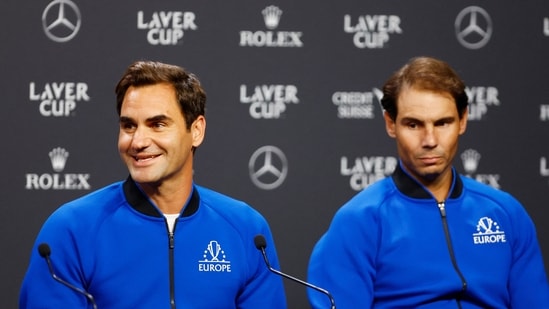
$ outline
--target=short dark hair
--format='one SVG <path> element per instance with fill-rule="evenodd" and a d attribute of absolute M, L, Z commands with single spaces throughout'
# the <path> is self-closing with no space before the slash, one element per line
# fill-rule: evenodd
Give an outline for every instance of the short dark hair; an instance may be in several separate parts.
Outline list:
<path fill-rule="evenodd" d="M 176 98 L 179 103 L 181 110 L 186 122 L 187 129 L 189 129 L 198 116 L 205 114 L 206 94 L 197 77 L 183 68 L 178 66 L 152 61 L 138 61 L 133 63 L 129 66 L 116 86 L 115 90 L 117 103 L 117 111 L 119 116 L 120 114 L 123 100 L 127 90 L 131 86 L 137 87 L 162 83 L 168 83 L 174 87 L 176 94 Z"/>
<path fill-rule="evenodd" d="M 381 100 L 382 107 L 387 111 L 391 119 L 395 120 L 398 112 L 397 105 L 397 100 L 403 88 L 408 87 L 413 87 L 417 89 L 449 94 L 454 98 L 460 119 L 467 110 L 468 98 L 465 89 L 465 84 L 454 70 L 444 61 L 429 57 L 417 57 L 412 59 L 397 71 L 387 80 L 383 87 L 383 97 Z"/>

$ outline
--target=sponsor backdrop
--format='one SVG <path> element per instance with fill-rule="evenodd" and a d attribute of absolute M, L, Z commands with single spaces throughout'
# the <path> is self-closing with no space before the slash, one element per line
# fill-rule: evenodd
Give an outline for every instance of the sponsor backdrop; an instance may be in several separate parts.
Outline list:
<path fill-rule="evenodd" d="M 196 182 L 250 203 L 269 220 L 275 237 L 283 271 L 305 280 L 309 254 L 337 209 L 353 195 L 376 180 L 389 175 L 397 162 L 393 141 L 385 133 L 379 101 L 381 87 L 387 77 L 412 56 L 427 55 L 442 58 L 454 66 L 467 83 L 471 103 L 468 132 L 463 137 L 455 164 L 459 171 L 496 188 L 509 191 L 522 201 L 537 225 L 546 263 L 549 267 L 549 139 L 549 2 L 545 0 L 506 1 L 363 1 L 349 0 L 327 1 L 167 1 L 3 0 L 0 4 L 0 49 L 3 138 L 1 188 L 1 255 L 0 308 L 16 308 L 19 289 L 34 239 L 43 221 L 60 204 L 128 176 L 115 148 L 118 128 L 113 88 L 125 68 L 136 59 L 151 59 L 182 65 L 199 76 L 208 94 L 206 141 L 197 153 Z M 307 308 L 305 287 L 285 280 L 290 308 Z"/>

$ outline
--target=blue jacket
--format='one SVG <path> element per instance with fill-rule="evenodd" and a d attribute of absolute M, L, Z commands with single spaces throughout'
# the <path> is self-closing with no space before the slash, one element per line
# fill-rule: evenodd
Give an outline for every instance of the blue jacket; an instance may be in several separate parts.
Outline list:
<path fill-rule="evenodd" d="M 309 281 L 324 288 L 332 293 L 338 309 L 389 308 L 520 308 L 528 309 L 549 308 L 549 288 L 533 222 L 519 202 L 510 195 L 465 177 L 459 176 L 455 172 L 450 194 L 445 201 L 436 201 L 425 188 L 414 180 L 398 165 L 392 177 L 386 178 L 372 185 L 356 195 L 336 213 L 329 228 L 316 245 L 311 256 L 308 273 Z M 313 308 L 329 308 L 329 300 L 325 295 L 309 290 L 309 299 Z"/>
<path fill-rule="evenodd" d="M 99 308 L 133 309 L 190 308 L 194 309 L 235 308 L 287 308 L 282 280 L 266 268 L 262 255 L 254 246 L 254 236 L 262 233 L 268 241 L 267 253 L 274 268 L 279 266 L 272 236 L 267 223 L 259 213 L 244 203 L 199 186 L 194 186 L 193 192 L 176 223 L 173 234 L 169 232 L 164 218 L 132 180 L 111 185 L 62 206 L 49 217 L 40 231 L 33 249 L 29 266 L 20 292 L 20 308 L 72 308 L 92 308 L 84 296 L 53 280 L 45 261 L 38 253 L 37 248 L 41 243 L 48 243 L 51 248 L 51 260 L 55 273 L 61 278 L 93 295 Z"/>

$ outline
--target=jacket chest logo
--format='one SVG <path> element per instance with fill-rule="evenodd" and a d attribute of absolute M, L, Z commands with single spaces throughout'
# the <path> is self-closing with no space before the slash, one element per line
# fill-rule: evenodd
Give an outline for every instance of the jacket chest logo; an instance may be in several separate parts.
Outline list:
<path fill-rule="evenodd" d="M 506 236 L 504 231 L 500 227 L 498 223 L 492 219 L 488 217 L 483 217 L 478 220 L 477 226 L 477 232 L 472 234 L 474 244 L 477 245 L 489 244 L 498 243 L 506 243 Z"/>
<path fill-rule="evenodd" d="M 222 248 L 218 241 L 212 239 L 207 245 L 203 253 L 202 259 L 198 261 L 198 272 L 231 272 L 231 262 L 228 260 L 225 252 Z"/>

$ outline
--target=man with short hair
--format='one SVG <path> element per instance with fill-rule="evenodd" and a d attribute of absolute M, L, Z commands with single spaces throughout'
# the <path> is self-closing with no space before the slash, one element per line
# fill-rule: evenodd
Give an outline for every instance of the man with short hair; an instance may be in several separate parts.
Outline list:
<path fill-rule="evenodd" d="M 100 308 L 126 309 L 193 308 L 270 308 L 275 309 L 286 308 L 284 288 L 280 277 L 270 273 L 254 244 L 254 237 L 258 234 L 265 235 L 269 244 L 274 244 L 270 229 L 265 219 L 247 204 L 195 184 L 193 180 L 193 162 L 195 149 L 200 146 L 204 138 L 206 126 L 205 111 L 206 95 L 196 76 L 178 66 L 148 61 L 138 61 L 129 66 L 116 87 L 117 109 L 119 116 L 118 150 L 131 175 L 124 181 L 117 182 L 64 205 L 54 212 L 44 224 L 36 240 L 28 269 L 21 289 L 20 309 L 43 308 L 90 308 L 93 304 Z M 54 281 L 46 263 L 39 253 L 51 260 L 55 274 L 81 292 Z M 275 268 L 279 266 L 274 245 L 269 245 L 266 251 Z"/>
<path fill-rule="evenodd" d="M 308 274 L 310 282 L 323 287 L 332 293 L 338 309 L 377 308 L 549 308 L 549 288 L 534 224 L 521 204 L 509 194 L 457 174 L 452 164 L 458 148 L 458 138 L 466 130 L 468 100 L 463 82 L 447 63 L 434 58 L 421 57 L 413 59 L 390 77 L 384 86 L 382 103 L 387 134 L 396 140 L 399 163 L 392 176 L 376 182 L 358 194 L 337 211 L 329 228 L 316 245 L 311 255 Z M 314 291 L 309 291 L 309 299 L 313 308 L 329 308 L 330 304 L 325 296 Z"/>

